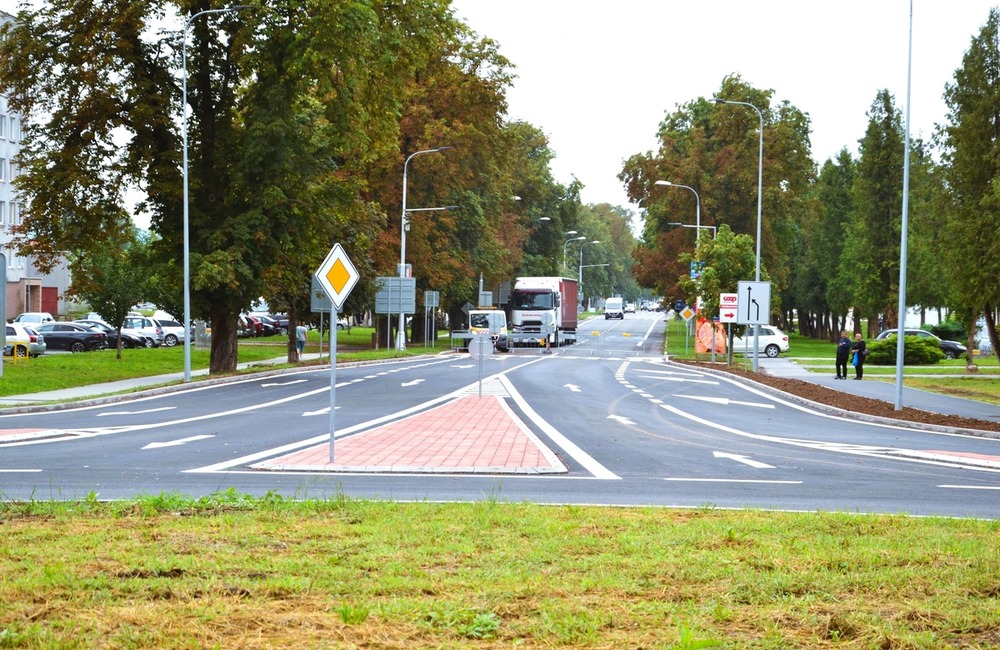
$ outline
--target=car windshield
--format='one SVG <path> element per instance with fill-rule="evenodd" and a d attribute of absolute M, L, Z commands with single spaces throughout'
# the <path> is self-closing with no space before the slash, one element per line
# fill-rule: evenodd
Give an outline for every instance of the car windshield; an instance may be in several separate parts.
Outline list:
<path fill-rule="evenodd" d="M 514 309 L 553 309 L 552 298 L 553 294 L 549 292 L 541 293 L 514 291 L 513 298 Z"/>

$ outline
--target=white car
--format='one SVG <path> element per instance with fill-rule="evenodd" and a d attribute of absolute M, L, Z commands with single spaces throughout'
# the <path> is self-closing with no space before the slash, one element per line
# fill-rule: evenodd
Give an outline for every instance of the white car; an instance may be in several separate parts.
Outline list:
<path fill-rule="evenodd" d="M 16 322 L 6 324 L 5 346 L 3 352 L 3 356 L 13 356 L 24 357 L 28 356 L 35 357 L 45 353 L 47 348 L 43 335 L 35 331 L 31 326 Z"/>
<path fill-rule="evenodd" d="M 772 358 L 777 357 L 780 353 L 789 351 L 789 340 L 787 335 L 778 328 L 763 324 L 760 328 L 758 346 L 758 354 L 762 353 L 766 356 Z M 734 337 L 732 351 L 736 353 L 742 353 L 748 355 L 753 355 L 753 347 L 754 333 L 753 326 L 748 326 L 743 337 Z"/>
<path fill-rule="evenodd" d="M 146 348 L 159 347 L 164 341 L 164 334 L 162 329 L 156 320 L 142 316 L 129 315 L 122 324 L 121 331 L 136 335 L 144 339 L 146 343 Z"/>
<path fill-rule="evenodd" d="M 38 325 L 49 322 L 54 322 L 55 320 L 49 312 L 25 312 L 16 317 L 13 322 L 32 325 Z"/>

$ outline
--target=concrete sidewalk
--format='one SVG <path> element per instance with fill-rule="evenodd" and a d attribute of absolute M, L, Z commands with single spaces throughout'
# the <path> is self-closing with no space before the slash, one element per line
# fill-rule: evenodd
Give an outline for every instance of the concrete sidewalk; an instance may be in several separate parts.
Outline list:
<path fill-rule="evenodd" d="M 811 382 L 839 391 L 895 404 L 900 393 L 903 407 L 911 407 L 944 414 L 1000 422 L 1000 405 L 954 397 L 903 386 L 899 394 L 894 377 L 868 375 L 861 381 L 835 379 L 832 359 L 829 372 L 811 372 L 797 362 L 788 358 L 778 357 L 776 358 L 759 358 L 758 364 L 761 371 L 772 376 L 791 378 Z M 978 381 L 1000 381 L 1000 377 L 990 379 L 974 379 Z M 917 375 L 913 373 L 904 373 L 904 377 Z"/>

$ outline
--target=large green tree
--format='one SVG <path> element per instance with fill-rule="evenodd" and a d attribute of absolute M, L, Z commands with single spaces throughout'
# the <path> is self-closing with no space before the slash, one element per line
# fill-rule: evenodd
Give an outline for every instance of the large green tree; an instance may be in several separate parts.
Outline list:
<path fill-rule="evenodd" d="M 37 255 L 43 268 L 67 249 L 80 259 L 103 246 L 120 225 L 118 217 L 126 190 L 138 186 L 148 194 L 146 203 L 163 262 L 176 274 L 182 247 L 180 88 L 182 54 L 187 53 L 192 302 L 194 315 L 210 319 L 213 330 L 211 372 L 232 371 L 236 362 L 236 315 L 267 291 L 267 270 L 286 266 L 300 279 L 317 266 L 332 240 L 342 240 L 362 263 L 371 244 L 363 238 L 376 228 L 350 224 L 354 218 L 379 218 L 379 212 L 358 207 L 365 202 L 356 177 L 358 166 L 395 150 L 405 86 L 415 71 L 442 57 L 440 34 L 454 31 L 446 0 L 419 0 L 403 3 L 368 0 L 283 0 L 249 5 L 237 12 L 203 14 L 192 21 L 186 49 L 180 30 L 156 31 L 165 18 L 176 14 L 181 22 L 216 6 L 207 0 L 53 0 L 34 12 L 21 12 L 0 43 L 0 80 L 13 108 L 27 116 L 20 188 L 28 198 L 22 231 L 21 252 Z M 309 284 L 288 280 L 285 286 L 306 297 Z M 181 288 L 178 274 L 164 279 Z"/>
<path fill-rule="evenodd" d="M 901 163 L 904 149 L 901 117 L 888 90 L 880 90 L 868 111 L 869 121 L 865 134 L 860 143 L 854 188 L 855 212 L 848 233 L 848 245 L 845 256 L 848 264 L 844 279 L 850 283 L 854 303 L 856 322 L 860 323 L 862 315 L 868 318 L 868 335 L 877 333 L 878 316 L 882 316 L 886 326 L 895 326 L 898 318 L 899 260 L 902 204 L 903 167 Z"/>
<path fill-rule="evenodd" d="M 949 111 L 943 131 L 946 167 L 945 173 L 952 200 L 947 221 L 948 238 L 943 241 L 948 274 L 957 308 L 968 315 L 971 325 L 982 315 L 995 354 L 1000 358 L 996 318 L 1000 305 L 1000 239 L 1000 152 L 1000 10 L 993 8 L 979 34 L 973 38 L 952 83 L 946 87 L 945 96 Z M 973 347 L 973 327 L 970 327 L 969 348 Z"/>

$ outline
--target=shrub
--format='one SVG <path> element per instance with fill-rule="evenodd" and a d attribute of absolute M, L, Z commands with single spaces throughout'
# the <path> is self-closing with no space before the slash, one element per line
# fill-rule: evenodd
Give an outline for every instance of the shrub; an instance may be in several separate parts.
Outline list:
<path fill-rule="evenodd" d="M 953 320 L 946 320 L 930 328 L 930 331 L 941 339 L 956 341 L 965 341 L 968 337 L 968 330 L 964 325 L 957 321 Z"/>
<path fill-rule="evenodd" d="M 945 358 L 938 345 L 934 340 L 912 336 L 906 336 L 904 342 L 904 365 L 925 365 L 938 363 Z M 897 338 L 894 334 L 885 339 L 868 342 L 867 346 L 871 353 L 865 362 L 876 365 L 894 365 L 896 361 L 896 354 Z"/>

